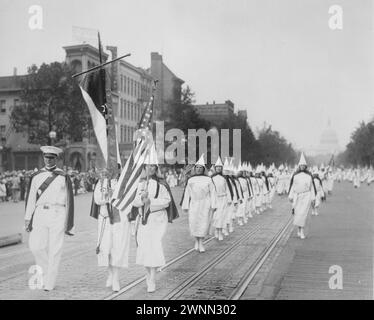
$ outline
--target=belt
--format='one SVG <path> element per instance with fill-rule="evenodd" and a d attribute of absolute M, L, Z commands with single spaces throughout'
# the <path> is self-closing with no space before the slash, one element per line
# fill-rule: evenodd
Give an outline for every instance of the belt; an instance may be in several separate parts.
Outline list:
<path fill-rule="evenodd" d="M 296 193 L 298 192 L 294 192 L 298 195 L 299 194 L 303 194 L 311 191 L 309 190 L 305 191 Z"/>
<path fill-rule="evenodd" d="M 56 206 L 63 207 L 65 207 L 65 205 L 59 204 L 42 204 L 44 205 L 39 205 L 37 206 L 42 206 L 44 210 L 45 209 L 49 209 Z"/>

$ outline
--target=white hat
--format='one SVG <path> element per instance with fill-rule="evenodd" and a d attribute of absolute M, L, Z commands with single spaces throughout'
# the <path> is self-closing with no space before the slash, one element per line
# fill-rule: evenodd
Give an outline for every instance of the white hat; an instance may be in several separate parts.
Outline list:
<path fill-rule="evenodd" d="M 215 166 L 223 166 L 223 164 L 219 155 L 215 164 Z"/>
<path fill-rule="evenodd" d="M 242 163 L 240 161 L 237 167 L 237 172 L 242 171 L 244 171 L 244 168 Z"/>
<path fill-rule="evenodd" d="M 302 151 L 300 158 L 300 162 L 299 160 L 298 166 L 305 165 L 305 166 L 307 165 L 304 154 Z"/>
<path fill-rule="evenodd" d="M 148 153 L 144 162 L 144 164 L 153 165 L 158 165 L 158 161 L 157 154 L 154 143 L 153 143 L 148 151 Z"/>
<path fill-rule="evenodd" d="M 203 153 L 200 158 L 196 163 L 195 166 L 199 165 L 201 166 L 205 166 L 204 155 L 204 153 Z"/>
<path fill-rule="evenodd" d="M 279 166 L 279 170 L 283 170 L 284 168 L 283 164 L 282 164 Z"/>
<path fill-rule="evenodd" d="M 235 175 L 239 173 L 240 169 L 240 164 L 237 165 L 239 166 L 233 166 L 232 170 Z"/>
<path fill-rule="evenodd" d="M 57 147 L 51 146 L 42 146 L 41 148 L 40 146 L 41 151 L 45 154 L 55 154 L 57 157 L 61 152 L 62 154 L 63 150 Z"/>
<path fill-rule="evenodd" d="M 226 158 L 223 166 L 223 170 L 225 171 L 229 171 L 230 170 L 229 163 L 227 157 Z"/>
<path fill-rule="evenodd" d="M 253 169 L 249 161 L 248 164 L 248 171 L 251 172 L 253 171 Z"/>
<path fill-rule="evenodd" d="M 261 173 L 261 168 L 259 164 L 256 168 L 255 174 L 256 173 Z"/>

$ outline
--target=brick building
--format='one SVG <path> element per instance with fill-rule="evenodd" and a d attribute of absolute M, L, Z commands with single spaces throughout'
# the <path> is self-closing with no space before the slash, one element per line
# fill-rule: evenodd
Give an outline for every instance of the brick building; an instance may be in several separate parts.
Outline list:
<path fill-rule="evenodd" d="M 149 71 L 151 75 L 154 79 L 159 80 L 155 94 L 155 99 L 154 103 L 155 111 L 155 119 L 160 119 L 162 111 L 164 111 L 167 105 L 171 101 L 180 101 L 181 95 L 181 88 L 184 81 L 176 76 L 168 67 L 164 64 L 162 55 L 156 52 L 151 52 L 151 66 Z"/>
<path fill-rule="evenodd" d="M 116 132 L 119 143 L 121 157 L 123 163 L 132 150 L 132 139 L 142 112 L 144 104 L 148 102 L 151 92 L 153 79 L 158 79 L 159 83 L 155 96 L 155 113 L 160 115 L 160 110 L 169 99 L 175 99 L 180 96 L 182 81 L 171 72 L 162 62 L 162 55 L 151 53 L 151 67 L 147 70 L 134 66 L 123 60 L 113 63 L 108 69 L 111 83 L 113 111 L 115 116 Z M 10 116 L 13 106 L 20 103 L 20 80 L 22 76 L 15 75 L 7 77 L 0 77 L 0 171 L 24 169 L 31 169 L 43 166 L 39 145 L 30 145 L 27 141 L 27 133 L 16 133 L 10 124 Z M 65 141 L 63 164 L 83 172 L 100 161 L 101 153 L 99 149 L 93 132 L 89 132 L 81 141 Z M 73 66 L 76 72 L 88 69 L 99 64 L 99 50 L 87 43 L 62 47 L 66 53 L 65 61 Z M 105 48 L 111 53 L 111 59 L 117 58 L 117 47 L 109 46 Z M 103 52 L 103 62 L 108 61 L 109 55 Z"/>

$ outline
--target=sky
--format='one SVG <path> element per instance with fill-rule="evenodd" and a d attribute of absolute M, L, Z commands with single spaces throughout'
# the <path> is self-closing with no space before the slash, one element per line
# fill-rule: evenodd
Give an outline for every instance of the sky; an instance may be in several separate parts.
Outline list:
<path fill-rule="evenodd" d="M 374 74 L 373 57 L 373 8 L 370 0 L 135 0 L 74 0 L 0 0 L 0 38 L 2 45 L 0 64 L 0 76 L 11 75 L 15 66 L 19 75 L 24 73 L 31 64 L 64 60 L 65 53 L 62 47 L 73 43 L 72 26 L 100 30 L 103 45 L 114 45 L 118 47 L 118 54 L 132 53 L 125 61 L 147 69 L 150 65 L 150 52 L 162 53 L 165 64 L 195 92 L 196 103 L 233 101 L 236 109 L 247 109 L 249 124 L 255 132 L 265 121 L 298 148 L 305 149 L 318 145 L 321 133 L 326 128 L 329 117 L 338 137 L 339 143 L 343 148 L 349 141 L 350 135 L 361 121 L 368 121 L 374 116 L 373 91 Z M 329 9 L 331 5 L 339 5 L 343 11 L 343 30 L 333 30 L 329 29 Z M 29 9 L 31 5 L 40 5 L 43 10 L 43 25 L 41 30 L 29 29 L 30 16 Z"/>

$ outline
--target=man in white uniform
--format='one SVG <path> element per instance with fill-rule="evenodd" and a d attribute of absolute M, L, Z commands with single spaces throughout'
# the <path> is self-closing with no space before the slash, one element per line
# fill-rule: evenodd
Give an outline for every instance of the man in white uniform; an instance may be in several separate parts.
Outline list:
<path fill-rule="evenodd" d="M 292 211 L 294 215 L 294 219 L 293 224 L 298 227 L 298 235 L 301 239 L 305 239 L 304 229 L 308 213 L 311 206 L 314 207 L 314 204 L 316 196 L 316 189 L 314 185 L 313 179 L 311 175 L 307 170 L 307 165 L 303 152 L 301 156 L 298 167 L 299 167 L 298 171 L 292 176 L 290 184 L 289 195 L 289 199 L 292 203 Z"/>
<path fill-rule="evenodd" d="M 67 174 L 56 166 L 58 154 L 62 153 L 62 149 L 52 146 L 43 146 L 41 148 L 44 157 L 45 167 L 32 175 L 29 183 L 28 194 L 26 198 L 25 229 L 30 233 L 29 242 L 29 246 L 35 258 L 37 264 L 41 269 L 43 280 L 43 286 L 45 291 L 49 291 L 54 289 L 64 240 L 64 234 L 72 235 L 72 230 L 74 223 L 74 199 L 71 181 Z"/>

